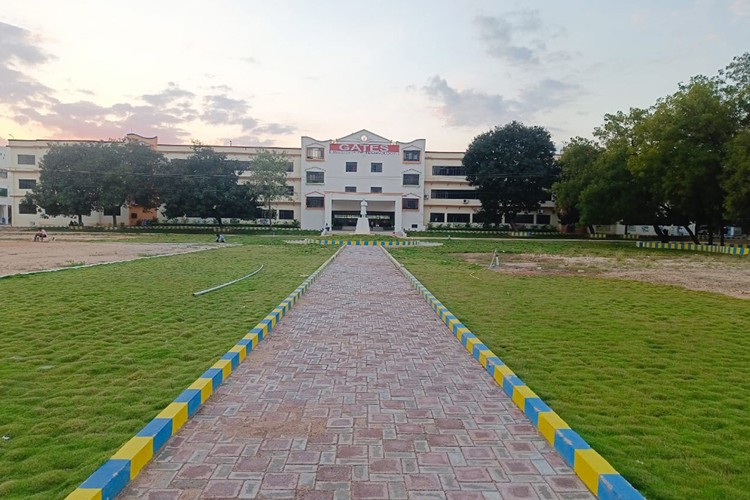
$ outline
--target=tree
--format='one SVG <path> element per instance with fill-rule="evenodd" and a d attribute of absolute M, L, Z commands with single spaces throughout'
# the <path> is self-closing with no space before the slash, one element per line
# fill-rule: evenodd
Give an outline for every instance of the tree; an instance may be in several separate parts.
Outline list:
<path fill-rule="evenodd" d="M 742 223 L 746 228 L 750 223 L 750 130 L 744 130 L 738 134 L 728 143 L 724 187 L 727 193 L 725 201 L 728 219 Z"/>
<path fill-rule="evenodd" d="M 263 203 L 266 208 L 269 221 L 269 225 L 272 225 L 273 215 L 271 206 L 273 202 L 283 197 L 289 197 L 286 181 L 288 169 L 290 162 L 285 154 L 263 150 L 259 154 L 255 156 L 252 162 L 252 167 L 250 171 L 250 183 L 252 186 L 252 190 L 258 199 Z"/>
<path fill-rule="evenodd" d="M 102 151 L 107 147 L 104 143 L 52 145 L 40 162 L 40 178 L 33 190 L 26 197 L 26 201 L 42 208 L 46 216 L 63 216 L 77 217 L 80 225 L 84 215 L 90 215 L 97 205 L 100 190 L 93 174 L 97 172 Z"/>
<path fill-rule="evenodd" d="M 518 213 L 536 211 L 544 200 L 548 198 L 548 191 L 556 177 L 557 169 L 554 160 L 555 147 L 547 130 L 539 126 L 528 127 L 516 121 L 477 136 L 469 146 L 463 160 L 467 173 L 467 180 L 475 187 L 482 206 L 480 214 L 487 223 L 500 223 L 504 220 L 515 227 L 515 217 Z"/>
<path fill-rule="evenodd" d="M 596 162 L 604 149 L 593 141 L 585 138 L 575 137 L 566 145 L 558 162 L 560 169 L 560 179 L 551 187 L 555 196 L 558 215 L 562 224 L 572 224 L 579 221 L 581 208 L 581 194 L 594 180 Z"/>
<path fill-rule="evenodd" d="M 185 216 L 196 216 L 206 218 L 214 218 L 221 227 L 223 218 L 233 218 L 248 219 L 256 217 L 258 204 L 250 185 L 239 182 L 239 175 L 243 169 L 237 161 L 227 159 L 225 154 L 216 152 L 211 148 L 196 144 L 192 155 L 185 160 L 173 160 L 163 173 L 160 191 L 165 215 L 170 218 Z"/>
<path fill-rule="evenodd" d="M 32 192 L 27 195 L 26 201 L 37 205 L 43 209 L 46 216 L 57 216 L 62 215 L 76 217 L 81 225 L 83 215 L 90 215 L 93 210 L 103 211 L 118 208 L 125 204 L 137 203 L 150 208 L 157 206 L 159 200 L 153 176 L 165 165 L 164 156 L 144 144 L 136 142 L 112 141 L 102 142 L 53 145 L 40 162 L 40 179 Z M 113 215 L 113 225 L 117 224 L 116 215 Z"/>
<path fill-rule="evenodd" d="M 695 77 L 686 85 L 681 85 L 676 93 L 658 102 L 651 115 L 636 126 L 635 133 L 637 139 L 636 152 L 629 161 L 629 167 L 633 174 L 647 180 L 654 194 L 669 213 L 672 223 L 688 227 L 690 223 L 705 224 L 708 228 L 710 244 L 714 230 L 721 231 L 724 225 L 724 204 L 725 192 L 722 185 L 726 145 L 735 133 L 737 127 L 735 117 L 722 95 L 716 81 L 703 77 Z"/>

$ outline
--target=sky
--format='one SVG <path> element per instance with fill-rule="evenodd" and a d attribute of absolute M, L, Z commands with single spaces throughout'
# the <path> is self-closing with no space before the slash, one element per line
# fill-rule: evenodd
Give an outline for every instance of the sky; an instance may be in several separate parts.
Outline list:
<path fill-rule="evenodd" d="M 428 151 L 463 151 L 477 135 L 514 120 L 547 128 L 558 148 L 574 136 L 590 137 L 605 115 L 634 107 L 649 107 L 695 75 L 714 75 L 750 47 L 750 0 L 526 0 L 414 0 L 363 2 L 284 0 L 145 1 L 83 0 L 4 0 L 0 16 L 0 146 L 10 139 L 115 139 L 132 132 L 170 144 L 200 143 L 218 145 L 299 147 L 303 134 L 320 140 L 338 138 L 363 129 L 400 142 L 426 138 Z"/>

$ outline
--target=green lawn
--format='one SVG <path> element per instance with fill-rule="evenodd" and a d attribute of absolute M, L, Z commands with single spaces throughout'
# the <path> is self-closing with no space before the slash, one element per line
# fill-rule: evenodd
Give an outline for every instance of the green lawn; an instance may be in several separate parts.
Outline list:
<path fill-rule="evenodd" d="M 593 277 L 513 276 L 486 270 L 483 266 L 467 264 L 454 254 L 465 252 L 487 252 L 487 263 L 494 248 L 507 252 L 654 258 L 689 259 L 691 254 L 634 249 L 634 244 L 541 242 L 450 241 L 444 247 L 399 249 L 391 251 L 408 269 L 554 409 L 642 493 L 650 498 L 750 498 L 750 386 L 747 375 L 750 364 L 750 302 L 715 294 L 690 291 L 677 287 Z M 741 261 L 745 273 L 750 267 L 750 261 Z M 717 260 L 737 257 L 716 255 Z"/>
<path fill-rule="evenodd" d="M 285 239 L 233 235 L 229 242 L 241 242 L 245 245 L 185 255 L 5 279 L 1 279 L 0 354 L 0 435 L 10 439 L 0 439 L 0 498 L 61 498 L 70 492 L 246 333 L 335 251 L 336 247 L 279 244 Z M 250 279 L 197 298 L 190 293 L 241 277 L 256 269 L 265 263 L 263 271 Z M 139 237 L 137 241 L 210 241 L 211 235 L 190 235 L 162 234 Z"/>

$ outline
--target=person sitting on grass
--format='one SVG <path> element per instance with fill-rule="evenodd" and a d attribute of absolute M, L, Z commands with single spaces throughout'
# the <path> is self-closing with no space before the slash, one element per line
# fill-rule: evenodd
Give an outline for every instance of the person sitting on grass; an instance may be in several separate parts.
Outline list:
<path fill-rule="evenodd" d="M 216 242 L 224 243 L 225 242 L 225 238 L 223 234 L 219 233 L 216 236 Z"/>
<path fill-rule="evenodd" d="M 47 237 L 47 232 L 42 228 L 41 228 L 35 233 L 34 240 L 35 242 L 38 241 L 44 242 Z"/>

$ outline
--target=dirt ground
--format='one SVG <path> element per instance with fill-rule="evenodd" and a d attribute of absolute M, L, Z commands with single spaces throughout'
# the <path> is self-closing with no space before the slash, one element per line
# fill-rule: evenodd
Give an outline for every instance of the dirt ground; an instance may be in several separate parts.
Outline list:
<path fill-rule="evenodd" d="M 519 275 L 579 275 L 633 280 L 663 284 L 676 285 L 692 290 L 712 292 L 750 300 L 750 260 L 746 257 L 736 257 L 730 258 L 699 254 L 682 257 L 671 258 L 667 256 L 647 254 L 638 258 L 588 257 L 577 257 L 542 254 L 501 254 L 499 257 L 500 265 L 492 270 L 498 272 Z M 462 254 L 461 257 L 466 261 L 487 266 L 492 258 L 489 254 Z"/>
<path fill-rule="evenodd" d="M 33 232 L 2 230 L 0 234 L 0 277 L 20 273 L 88 264 L 136 259 L 147 256 L 168 255 L 215 248 L 217 244 L 139 243 L 128 242 L 129 236 L 110 234 L 77 233 L 63 234 L 50 233 L 50 238 L 44 242 L 33 242 Z"/>

